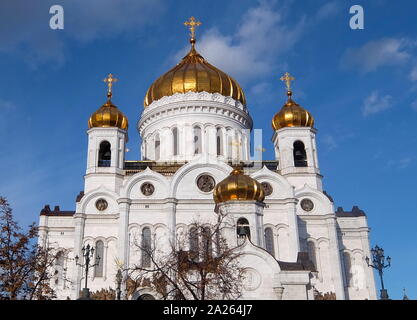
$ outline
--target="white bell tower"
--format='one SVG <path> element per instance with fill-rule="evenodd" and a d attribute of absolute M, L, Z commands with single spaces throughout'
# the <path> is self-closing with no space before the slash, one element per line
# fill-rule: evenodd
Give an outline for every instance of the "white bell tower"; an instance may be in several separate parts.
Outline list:
<path fill-rule="evenodd" d="M 314 119 L 310 113 L 299 105 L 292 99 L 291 82 L 294 78 L 287 73 L 280 79 L 286 83 L 288 99 L 280 111 L 274 117 L 272 121 L 272 126 L 275 131 L 272 140 L 274 144 L 276 158 L 279 163 L 278 167 L 282 175 L 288 178 L 289 182 L 296 187 L 301 187 L 306 184 L 315 189 L 322 191 L 322 177 L 320 173 L 317 154 L 316 139 L 316 129 L 314 129 Z"/>
<path fill-rule="evenodd" d="M 128 140 L 128 122 L 127 117 L 111 102 L 113 83 L 118 80 L 110 74 L 104 81 L 108 84 L 107 102 L 92 114 L 88 122 L 89 128 L 87 132 L 88 138 L 88 147 L 87 166 L 85 178 L 85 193 L 102 185 L 108 189 L 116 192 L 122 183 L 126 144 Z"/>

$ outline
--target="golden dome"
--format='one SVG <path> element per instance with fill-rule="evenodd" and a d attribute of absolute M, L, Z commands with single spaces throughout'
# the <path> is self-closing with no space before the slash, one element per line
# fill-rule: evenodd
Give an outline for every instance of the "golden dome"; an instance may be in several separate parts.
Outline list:
<path fill-rule="evenodd" d="M 112 104 L 110 98 L 106 103 L 90 116 L 88 123 L 89 128 L 98 127 L 117 127 L 124 130 L 128 130 L 128 119 L 116 106 Z"/>
<path fill-rule="evenodd" d="M 292 99 L 291 81 L 296 79 L 287 72 L 279 79 L 285 83 L 287 90 L 288 99 L 286 103 L 278 113 L 273 117 L 272 122 L 272 126 L 274 130 L 278 130 L 285 127 L 314 127 L 314 119 L 310 113 L 299 105 L 294 101 Z"/>
<path fill-rule="evenodd" d="M 225 96 L 229 96 L 245 105 L 246 101 L 244 93 L 239 84 L 231 77 L 206 61 L 195 49 L 194 45 L 195 39 L 191 39 L 192 47 L 188 54 L 184 57 L 180 63 L 159 78 L 149 87 L 144 100 L 144 107 L 146 107 L 154 101 L 158 100 L 165 96 L 170 96 L 176 93 L 197 92 L 219 93 Z"/>
<path fill-rule="evenodd" d="M 218 203 L 235 200 L 255 200 L 261 202 L 264 200 L 265 196 L 262 186 L 259 182 L 247 175 L 243 174 L 242 170 L 238 169 L 234 169 L 228 177 L 217 184 L 214 190 L 213 197 L 215 202 Z"/>
<path fill-rule="evenodd" d="M 309 112 L 292 100 L 291 96 L 293 92 L 287 91 L 288 99 L 286 103 L 278 113 L 276 113 L 272 120 L 272 126 L 274 130 L 278 130 L 285 127 L 314 127 L 314 119 L 310 112 Z"/>
<path fill-rule="evenodd" d="M 88 128 L 99 127 L 117 127 L 124 130 L 128 130 L 128 120 L 126 116 L 111 102 L 112 93 L 112 89 L 113 83 L 118 81 L 118 79 L 114 78 L 112 74 L 109 74 L 104 80 L 108 86 L 107 98 L 108 98 L 107 102 L 91 115 L 88 121 Z"/>

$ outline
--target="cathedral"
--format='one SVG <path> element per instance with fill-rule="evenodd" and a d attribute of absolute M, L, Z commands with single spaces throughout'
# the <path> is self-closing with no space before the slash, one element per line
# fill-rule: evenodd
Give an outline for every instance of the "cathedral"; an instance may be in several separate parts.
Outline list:
<path fill-rule="evenodd" d="M 189 234 L 191 222 L 197 219 L 214 225 L 220 215 L 229 217 L 234 224 L 234 229 L 226 234 L 228 245 L 241 251 L 240 262 L 245 274 L 241 299 L 298 300 L 313 300 L 320 296 L 340 300 L 355 300 L 376 299 L 376 290 L 372 268 L 367 267 L 365 258 L 370 255 L 369 229 L 365 213 L 356 206 L 347 212 L 342 207 L 335 208 L 333 198 L 323 189 L 313 115 L 294 101 L 291 84 L 294 79 L 288 72 L 280 78 L 286 86 L 287 97 L 272 119 L 275 160 L 262 160 L 262 147 L 253 142 L 257 138 L 244 92 L 237 81 L 205 60 L 198 52 L 196 46 L 195 27 L 201 24 L 192 17 L 184 24 L 190 28 L 190 50 L 177 65 L 154 81 L 147 90 L 137 128 L 141 141 L 139 161 L 125 161 L 129 121 L 120 108 L 112 103 L 113 86 L 117 79 L 110 74 L 105 80 L 108 86 L 107 101 L 91 115 L 88 121 L 88 136 L 87 164 L 84 180 L 84 188 L 76 198 L 75 211 L 63 211 L 56 205 L 53 210 L 48 204 L 40 211 L 39 240 L 41 245 L 63 250 L 54 266 L 55 270 L 52 285 L 59 299 L 78 299 L 87 279 L 90 292 L 114 286 L 118 270 L 125 270 L 136 264 L 148 263 L 146 256 L 135 251 L 133 239 L 137 237 L 146 245 L 166 247 L 175 242 L 178 234 Z M 101 258 L 90 269 L 86 280 L 86 269 L 78 261 L 88 246 L 94 249 L 94 256 Z M 158 294 L 150 285 L 139 288 L 125 299 L 160 299 Z M 259 157 L 251 156 L 251 149 L 255 150 Z"/>

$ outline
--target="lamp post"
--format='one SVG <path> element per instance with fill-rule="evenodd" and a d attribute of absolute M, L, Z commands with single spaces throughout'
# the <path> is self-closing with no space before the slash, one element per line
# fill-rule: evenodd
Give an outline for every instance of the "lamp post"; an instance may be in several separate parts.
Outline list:
<path fill-rule="evenodd" d="M 371 249 L 372 258 L 372 262 L 371 264 L 369 263 L 370 259 L 371 258 L 367 257 L 365 259 L 367 263 L 368 267 L 371 267 L 377 270 L 379 274 L 381 283 L 381 290 L 380 299 L 383 300 L 388 300 L 389 298 L 387 290 L 384 288 L 383 275 L 383 270 L 386 268 L 391 266 L 391 258 L 388 256 L 386 259 L 387 264 L 385 264 L 385 260 L 384 251 L 383 249 L 376 245 L 373 249 Z"/>
<path fill-rule="evenodd" d="M 82 255 L 84 258 L 85 263 L 83 264 L 78 263 L 79 259 L 78 255 L 75 257 L 76 265 L 85 268 L 85 286 L 82 291 L 82 294 L 79 300 L 87 300 L 91 299 L 89 290 L 87 286 L 89 268 L 92 267 L 96 266 L 99 264 L 100 258 L 99 256 L 96 257 L 95 262 L 94 264 L 90 265 L 90 259 L 94 257 L 94 248 L 87 244 L 87 246 L 83 246 L 82 249 Z"/>
<path fill-rule="evenodd" d="M 121 285 L 123 278 L 121 270 L 120 269 L 117 271 L 116 278 L 116 285 L 117 283 L 116 292 L 116 298 L 117 300 L 121 300 Z"/>

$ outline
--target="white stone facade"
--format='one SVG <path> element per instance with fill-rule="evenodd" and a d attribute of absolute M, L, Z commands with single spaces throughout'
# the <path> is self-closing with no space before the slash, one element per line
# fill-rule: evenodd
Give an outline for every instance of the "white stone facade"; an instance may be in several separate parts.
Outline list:
<path fill-rule="evenodd" d="M 57 266 L 57 280 L 54 284 L 60 299 L 77 299 L 84 282 L 82 268 L 76 266 L 74 257 L 82 255 L 81 248 L 86 244 L 103 246 L 101 270 L 90 271 L 89 287 L 91 291 L 115 286 L 115 277 L 118 265 L 131 266 L 140 262 L 141 256 L 132 243 L 145 231 L 149 232 L 159 247 L 168 249 L 176 234 L 188 232 L 190 224 L 197 219 L 209 224 L 216 224 L 218 214 L 225 214 L 235 219 L 243 217 L 249 221 L 251 241 L 247 240 L 239 249 L 244 253 L 240 263 L 247 269 L 248 279 L 243 289 L 243 299 L 314 299 L 314 288 L 322 293 L 334 292 L 337 299 L 376 299 L 376 291 L 372 270 L 367 267 L 364 257 L 369 256 L 369 230 L 365 215 L 358 209 L 351 212 L 335 211 L 331 198 L 323 192 L 315 138 L 316 130 L 311 128 L 284 128 L 275 132 L 273 139 L 277 159 L 251 166 L 249 151 L 252 120 L 245 106 L 233 99 L 216 94 L 190 92 L 163 98 L 154 102 L 143 111 L 137 127 L 142 139 L 142 161 L 128 163 L 124 159 L 127 132 L 116 128 L 93 128 L 88 131 L 88 147 L 84 194 L 78 198 L 75 212 L 44 209 L 40 217 L 40 243 L 65 250 L 66 254 L 63 265 Z M 209 174 L 217 184 L 231 173 L 233 161 L 246 163 L 243 171 L 260 182 L 267 182 L 272 188 L 264 203 L 233 201 L 215 205 L 212 193 L 201 191 L 197 185 L 198 177 Z M 303 142 L 305 148 L 306 166 L 298 167 L 294 165 L 294 144 L 297 140 Z M 98 166 L 100 155 L 100 144 L 104 141 L 110 142 L 111 158 L 106 166 Z M 307 251 L 316 270 L 305 269 L 300 257 Z M 142 189 L 145 183 L 153 184 L 153 193 L 145 195 Z M 237 235 L 233 231 L 226 236 L 232 245 L 237 244 Z M 108 204 L 102 212 L 96 207 L 99 199 L 105 199 Z M 153 294 L 152 288 L 141 288 L 134 298 L 143 293 Z M 179 135 L 174 143 L 173 128 Z M 306 199 L 307 205 L 303 208 L 300 203 Z M 193 130 L 198 125 L 200 132 Z"/>

